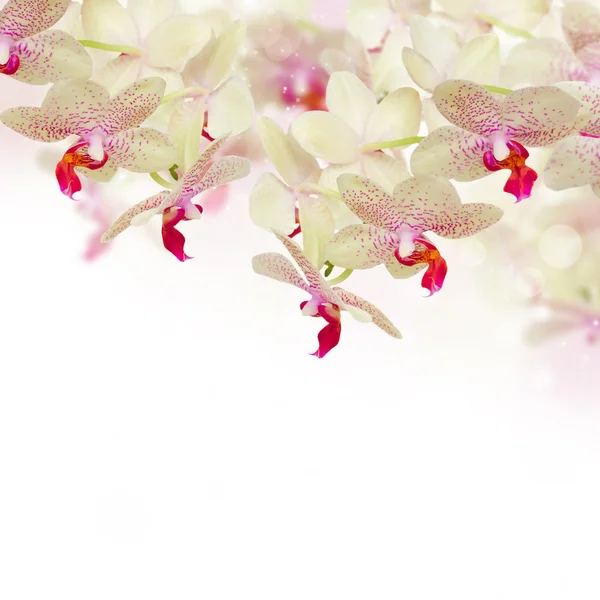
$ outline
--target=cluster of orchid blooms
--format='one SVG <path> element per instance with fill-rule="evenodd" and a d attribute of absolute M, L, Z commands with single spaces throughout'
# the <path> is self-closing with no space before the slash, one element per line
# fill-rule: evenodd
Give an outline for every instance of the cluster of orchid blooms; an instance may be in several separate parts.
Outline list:
<path fill-rule="evenodd" d="M 24 136 L 40 142 L 68 142 L 54 172 L 61 191 L 72 200 L 86 185 L 109 181 L 118 169 L 151 175 L 161 190 L 129 208 L 102 233 L 101 242 L 108 242 L 129 228 L 161 215 L 163 246 L 180 261 L 188 260 L 178 223 L 202 217 L 202 194 L 248 176 L 253 161 L 266 155 L 275 171 L 261 174 L 248 198 L 252 222 L 277 236 L 302 273 L 281 253 L 264 253 L 251 259 L 256 273 L 294 285 L 309 296 L 300 306 L 303 315 L 324 318 L 316 356 L 323 357 L 340 342 L 342 310 L 400 339 L 401 334 L 377 307 L 339 286 L 354 271 L 383 265 L 395 280 L 419 275 L 430 296 L 442 290 L 449 268 L 433 237 L 456 239 L 476 234 L 500 222 L 504 211 L 489 202 L 462 203 L 452 181 L 473 182 L 500 170 L 506 173 L 504 191 L 520 203 L 540 184 L 556 191 L 588 185 L 600 197 L 600 6 L 581 1 L 521 0 L 350 0 L 344 30 L 325 30 L 303 16 L 294 2 L 272 2 L 263 11 L 247 13 L 237 3 L 192 1 L 163 0 L 8 0 L 0 14 L 0 73 L 30 85 L 51 84 L 41 106 L 24 106 L 3 111 L 0 122 Z M 551 153 L 542 175 L 528 164 L 529 148 L 547 148 Z M 231 155 L 243 136 L 259 139 L 262 154 Z M 506 53 L 499 40 L 526 38 Z M 335 267 L 345 270 L 331 278 Z"/>

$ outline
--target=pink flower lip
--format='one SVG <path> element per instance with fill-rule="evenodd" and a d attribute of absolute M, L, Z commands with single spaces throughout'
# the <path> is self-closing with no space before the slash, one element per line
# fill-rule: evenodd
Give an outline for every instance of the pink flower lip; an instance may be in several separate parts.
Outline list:
<path fill-rule="evenodd" d="M 508 140 L 506 144 L 510 152 L 508 157 L 503 160 L 496 159 L 492 150 L 488 150 L 483 157 L 483 161 L 485 166 L 489 171 L 493 172 L 505 169 L 509 169 L 511 173 L 504 187 L 504 191 L 515 196 L 517 202 L 530 197 L 532 192 L 533 186 L 538 177 L 536 171 L 526 165 L 526 160 L 529 156 L 529 152 L 519 143 L 513 140 Z"/>
<path fill-rule="evenodd" d="M 4 65 L 0 65 L 0 73 L 7 75 L 11 75 L 15 74 L 18 70 L 20 65 L 20 60 L 17 54 L 11 53 L 8 60 Z"/>
<path fill-rule="evenodd" d="M 415 250 L 409 257 L 401 257 L 397 247 L 394 253 L 399 263 L 405 266 L 413 266 L 422 263 L 428 263 L 428 267 L 423 276 L 421 284 L 423 288 L 429 291 L 429 297 L 438 292 L 442 289 L 448 269 L 446 261 L 441 255 L 435 245 L 423 237 L 419 237 L 414 242 L 424 247 L 424 250 Z"/>
<path fill-rule="evenodd" d="M 86 168 L 92 170 L 97 170 L 103 167 L 109 159 L 108 154 L 105 152 L 102 160 L 96 160 L 89 156 L 87 149 L 87 141 L 81 140 L 69 148 L 61 160 L 56 167 L 55 174 L 62 193 L 74 200 L 74 194 L 82 189 L 81 182 L 75 169 L 77 167 Z"/>

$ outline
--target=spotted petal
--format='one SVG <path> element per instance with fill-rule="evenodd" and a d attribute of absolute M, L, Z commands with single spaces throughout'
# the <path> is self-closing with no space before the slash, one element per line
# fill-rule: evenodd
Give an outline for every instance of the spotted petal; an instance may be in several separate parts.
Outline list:
<path fill-rule="evenodd" d="M 600 14 L 597 9 L 593 7 L 591 3 L 580 1 L 566 2 L 563 10 L 562 25 L 567 40 L 574 52 L 577 52 L 590 44 L 600 41 Z"/>
<path fill-rule="evenodd" d="M 351 292 L 339 287 L 335 287 L 334 290 L 340 297 L 345 304 L 359 309 L 365 312 L 371 316 L 372 322 L 389 335 L 397 339 L 402 339 L 401 333 L 393 324 L 379 309 L 369 302 Z"/>
<path fill-rule="evenodd" d="M 184 195 L 188 195 L 199 185 L 199 181 L 206 171 L 210 163 L 216 154 L 223 145 L 227 139 L 227 135 L 214 140 L 202 152 L 197 160 L 185 174 L 181 183 L 181 190 Z"/>
<path fill-rule="evenodd" d="M 492 145 L 485 138 L 454 127 L 442 127 L 437 129 L 420 142 L 411 157 L 411 169 L 414 175 L 426 174 L 439 175 L 459 181 L 473 181 L 490 174 L 483 162 L 483 157 L 486 151 L 491 149 Z"/>
<path fill-rule="evenodd" d="M 250 162 L 245 158 L 237 156 L 226 156 L 215 161 L 203 177 L 197 187 L 194 187 L 193 194 L 197 194 L 208 189 L 218 187 L 232 182 L 245 177 L 250 173 Z"/>
<path fill-rule="evenodd" d="M 151 212 L 152 215 L 157 214 L 157 210 L 164 205 L 171 194 L 169 191 L 163 191 L 142 201 L 125 211 L 102 236 L 101 242 L 105 243 L 113 239 L 132 225 L 132 221 L 142 213 Z"/>
<path fill-rule="evenodd" d="M 437 86 L 434 91 L 434 98 L 437 108 L 446 119 L 454 125 L 475 134 L 487 137 L 502 130 L 502 103 L 491 93 L 482 86 L 468 81 L 460 80 L 449 80 Z"/>
<path fill-rule="evenodd" d="M 58 22 L 66 12 L 69 5 L 69 0 L 9 0 L 0 12 L 0 34 L 13 39 L 21 39 L 31 36 L 48 29 Z"/>
<path fill-rule="evenodd" d="M 120 132 L 106 139 L 104 146 L 107 152 L 118 166 L 130 171 L 146 173 L 159 171 L 168 169 L 174 165 L 177 159 L 177 153 L 168 136 L 153 129 L 147 128 L 135 128 Z"/>
<path fill-rule="evenodd" d="M 13 53 L 19 56 L 20 62 L 19 70 L 12 77 L 24 82 L 34 84 L 43 84 L 68 79 L 88 79 L 92 73 L 92 62 L 90 56 L 80 44 L 70 35 L 61 31 L 54 30 L 42 32 L 34 36 L 20 41 L 13 48 Z"/>
<path fill-rule="evenodd" d="M 53 142 L 65 139 L 69 134 L 68 128 L 62 119 L 54 119 L 48 116 L 41 108 L 35 107 L 17 107 L 6 110 L 0 114 L 0 121 L 6 126 L 20 134 L 26 137 L 37 141 L 48 142 Z"/>
<path fill-rule="evenodd" d="M 580 108 L 575 125 L 575 131 L 584 133 L 595 136 L 600 136 L 600 90 L 597 85 L 583 82 L 563 82 L 556 85 L 562 90 L 572 96 L 580 102 Z"/>
<path fill-rule="evenodd" d="M 398 240 L 391 232 L 372 225 L 351 225 L 339 231 L 325 249 L 325 257 L 333 264 L 348 269 L 369 269 L 384 263 L 398 246 Z"/>
<path fill-rule="evenodd" d="M 590 184 L 598 184 L 600 180 L 600 139 L 576 136 L 568 138 L 557 145 L 544 171 L 544 179 L 546 184 L 550 189 L 558 191 Z"/>
<path fill-rule="evenodd" d="M 266 276 L 281 282 L 288 283 L 309 293 L 309 287 L 299 274 L 295 267 L 289 259 L 278 253 L 264 253 L 253 257 L 252 262 L 252 267 L 255 272 L 260 275 Z"/>
<path fill-rule="evenodd" d="M 165 90 L 165 81 L 157 76 L 142 79 L 122 90 L 110 100 L 104 124 L 104 128 L 107 133 L 114 133 L 139 126 L 149 117 L 153 114 L 160 104 Z"/>
<path fill-rule="evenodd" d="M 440 220 L 436 226 L 431 228 L 438 236 L 453 239 L 457 239 L 471 236 L 490 227 L 498 222 L 502 218 L 503 212 L 501 209 L 491 204 L 483 203 L 469 203 L 463 205 L 453 218 L 443 222 Z"/>
<path fill-rule="evenodd" d="M 579 102 L 565 92 L 555 87 L 536 87 L 522 88 L 511 93 L 507 96 L 502 108 L 502 118 L 503 128 L 509 138 L 530 146 L 547 146 L 569 135 L 573 130 L 574 124 L 579 108 Z"/>

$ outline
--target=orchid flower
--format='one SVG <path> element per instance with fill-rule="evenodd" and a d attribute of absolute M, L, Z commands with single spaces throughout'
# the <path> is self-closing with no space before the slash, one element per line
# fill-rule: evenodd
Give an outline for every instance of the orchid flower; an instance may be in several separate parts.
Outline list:
<path fill-rule="evenodd" d="M 592 84 L 583 82 L 565 82 L 556 85 L 579 101 L 581 105 L 581 111 L 575 125 L 576 133 L 582 134 L 569 137 L 557 145 L 546 166 L 544 173 L 545 184 L 552 190 L 559 191 L 589 184 L 596 195 L 600 198 L 600 88 Z"/>
<path fill-rule="evenodd" d="M 72 80 L 57 83 L 48 92 L 41 107 L 22 107 L 9 109 L 0 114 L 0 122 L 28 138 L 45 142 L 56 142 L 75 134 L 79 139 L 72 144 L 56 167 L 56 175 L 62 192 L 71 198 L 82 188 L 78 175 L 84 169 L 96 171 L 101 169 L 104 175 L 114 174 L 118 167 L 135 172 L 152 172 L 170 168 L 176 160 L 176 155 L 168 137 L 153 129 L 139 127 L 154 111 L 159 104 L 164 91 L 165 83 L 161 78 L 146 78 L 126 88 L 111 99 L 106 89 L 92 81 Z"/>
<path fill-rule="evenodd" d="M 434 93 L 434 98 L 437 108 L 446 119 L 457 127 L 441 127 L 422 140 L 411 157 L 411 168 L 414 174 L 430 174 L 441 175 L 459 181 L 473 181 L 505 168 L 511 172 L 503 191 L 515 196 L 517 202 L 530 197 L 533 185 L 539 175 L 525 163 L 529 154 L 524 146 L 540 147 L 549 146 L 573 133 L 575 119 L 579 108 L 579 101 L 555 87 L 535 87 L 516 90 L 503 97 L 490 92 L 482 86 L 468 81 L 452 80 L 436 86 Z"/>
<path fill-rule="evenodd" d="M 302 148 L 316 158 L 322 159 L 332 164 L 323 173 L 323 185 L 328 188 L 339 174 L 346 172 L 362 173 L 387 188 L 391 188 L 409 175 L 403 163 L 380 150 L 410 143 L 419 131 L 421 116 L 421 105 L 418 93 L 412 88 L 401 88 L 391 93 L 378 103 L 372 91 L 354 74 L 342 71 L 333 73 L 327 86 L 327 105 L 329 112 L 319 111 L 310 111 L 297 116 L 292 123 L 290 130 Z"/>
<path fill-rule="evenodd" d="M 45 84 L 71 78 L 89 78 L 92 73 L 92 62 L 90 57 L 82 46 L 68 33 L 56 30 L 47 31 L 60 20 L 69 6 L 69 0 L 9 0 L 0 13 L 0 73 L 11 76 L 23 82 L 34 84 Z"/>
<path fill-rule="evenodd" d="M 383 263 L 394 278 L 407 278 L 427 268 L 421 284 L 432 295 L 441 289 L 447 272 L 447 264 L 437 248 L 423 233 L 430 231 L 442 237 L 456 239 L 470 236 L 495 224 L 500 220 L 503 211 L 494 205 L 482 203 L 462 204 L 455 189 L 446 178 L 422 174 L 399 183 L 391 196 L 373 182 L 359 176 L 347 174 L 339 177 L 338 183 L 343 199 L 348 206 L 365 224 L 348 226 L 337 233 L 326 249 L 326 257 L 332 264 L 349 269 L 369 269 Z"/>
<path fill-rule="evenodd" d="M 303 316 L 322 317 L 328 323 L 318 334 L 319 347 L 312 355 L 322 358 L 339 343 L 341 332 L 341 311 L 347 311 L 359 321 L 373 323 L 394 338 L 401 339 L 401 334 L 381 311 L 365 300 L 339 287 L 331 287 L 308 258 L 297 243 L 283 234 L 274 233 L 284 245 L 302 271 L 306 280 L 300 275 L 290 260 L 279 253 L 266 253 L 255 256 L 252 261 L 252 267 L 256 273 L 293 285 L 310 294 L 310 300 L 302 302 L 300 306 Z"/>
<path fill-rule="evenodd" d="M 175 14 L 176 0 L 128 0 L 126 9 L 116 0 L 83 0 L 82 11 L 82 24 L 89 46 L 120 53 L 117 57 L 111 60 L 95 75 L 95 80 L 113 92 L 142 78 L 152 76 L 161 76 L 166 80 L 168 91 L 181 87 L 180 71 L 184 68 L 186 61 L 199 52 L 210 39 L 211 28 L 200 16 Z"/>
<path fill-rule="evenodd" d="M 432 92 L 437 85 L 449 79 L 463 79 L 492 86 L 498 82 L 500 63 L 500 48 L 497 36 L 492 33 L 478 35 L 461 47 L 458 40 L 445 28 L 436 28 L 430 20 L 419 16 L 415 16 L 410 19 L 410 31 L 413 48 L 404 47 L 402 51 L 403 62 L 409 74 L 415 83 L 425 91 Z"/>
<path fill-rule="evenodd" d="M 226 156 L 215 160 L 214 156 L 227 138 L 219 138 L 208 146 L 194 165 L 179 178 L 173 189 L 160 192 L 135 205 L 122 214 L 102 236 L 101 241 L 105 243 L 113 239 L 131 226 L 145 224 L 155 215 L 162 214 L 162 236 L 164 247 L 182 262 L 191 258 L 184 251 L 185 237 L 175 227 L 181 222 L 200 218 L 202 213 L 201 205 L 192 203 L 193 198 L 204 191 L 224 185 L 248 175 L 251 165 L 246 159 L 236 156 Z"/>

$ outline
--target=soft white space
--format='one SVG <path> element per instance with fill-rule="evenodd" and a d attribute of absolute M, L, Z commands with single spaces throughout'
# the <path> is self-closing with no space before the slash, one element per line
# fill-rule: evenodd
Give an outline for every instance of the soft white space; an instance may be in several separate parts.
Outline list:
<path fill-rule="evenodd" d="M 254 275 L 249 265 L 253 253 L 281 249 L 270 235 L 254 228 L 247 216 L 247 182 L 236 186 L 227 211 L 184 227 L 193 260 L 181 265 L 161 247 L 159 221 L 121 235 L 108 254 L 92 265 L 80 259 L 91 226 L 59 192 L 52 175 L 36 167 L 40 147 L 3 128 L 1 173 L 0 488 L 0 599 L 5 600 L 235 600 L 255 597 L 262 600 L 442 600 L 596 600 L 600 595 L 600 400 L 597 387 L 599 354 L 573 336 L 541 349 L 526 349 L 521 340 L 523 312 L 502 310 L 477 278 L 495 279 L 491 264 L 474 269 L 462 243 L 444 243 L 451 266 L 444 292 L 423 300 L 418 280 L 394 283 L 383 269 L 354 275 L 347 287 L 378 304 L 401 329 L 406 339 L 396 342 L 374 327 L 344 318 L 341 345 L 322 361 L 311 356 L 321 322 L 300 316 L 301 291 Z M 23 103 L 22 86 L 3 80 L 1 109 Z M 113 185 L 114 200 L 127 207 L 145 196 Z M 43 89 L 27 96 L 27 104 L 40 101 Z M 516 210 L 503 196 L 503 208 Z"/>

